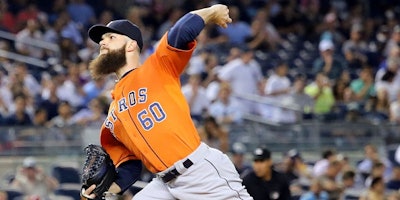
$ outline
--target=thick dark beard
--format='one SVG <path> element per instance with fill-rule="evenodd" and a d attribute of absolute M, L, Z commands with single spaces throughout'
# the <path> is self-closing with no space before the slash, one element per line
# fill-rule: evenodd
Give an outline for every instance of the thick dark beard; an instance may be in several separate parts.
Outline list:
<path fill-rule="evenodd" d="M 122 48 L 114 50 L 110 50 L 108 53 L 99 55 L 99 56 L 90 62 L 89 67 L 90 72 L 93 79 L 99 79 L 111 73 L 115 72 L 125 65 L 126 65 L 125 44 Z"/>

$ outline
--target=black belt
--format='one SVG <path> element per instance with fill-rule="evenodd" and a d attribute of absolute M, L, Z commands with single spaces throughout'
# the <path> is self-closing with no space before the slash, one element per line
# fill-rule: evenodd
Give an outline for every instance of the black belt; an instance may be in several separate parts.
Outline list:
<path fill-rule="evenodd" d="M 174 179 L 181 174 L 175 169 L 177 168 L 174 168 L 170 170 L 160 177 L 163 181 L 165 183 L 166 183 Z M 194 164 L 193 163 L 190 159 L 186 159 L 183 163 L 183 166 L 188 169 L 190 167 Z"/>

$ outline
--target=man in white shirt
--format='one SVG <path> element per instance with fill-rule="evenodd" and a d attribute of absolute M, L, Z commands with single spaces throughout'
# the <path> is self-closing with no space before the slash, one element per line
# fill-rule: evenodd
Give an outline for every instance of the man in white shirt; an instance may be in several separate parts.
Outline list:
<path fill-rule="evenodd" d="M 269 96 L 280 97 L 290 92 L 291 81 L 290 80 L 287 76 L 288 70 L 288 66 L 286 63 L 282 62 L 277 64 L 274 72 L 268 79 L 264 89 L 264 93 Z"/>
<path fill-rule="evenodd" d="M 232 91 L 233 96 L 238 97 L 248 95 L 256 95 L 260 94 L 260 88 L 263 77 L 260 65 L 254 58 L 254 52 L 250 49 L 246 47 L 243 47 L 243 51 L 240 57 L 233 60 L 225 64 L 219 72 L 218 76 L 223 82 L 227 82 L 231 85 Z M 255 108 L 246 100 L 238 98 L 240 102 L 242 109 L 243 113 L 254 112 L 256 108 Z"/>
<path fill-rule="evenodd" d="M 214 117 L 217 121 L 217 122 L 223 126 L 228 130 L 230 130 L 230 125 L 234 123 L 240 123 L 242 119 L 242 115 L 241 110 L 237 109 L 240 105 L 239 104 L 235 99 L 231 97 L 231 89 L 229 84 L 225 83 L 221 84 L 217 100 L 210 105 L 209 110 L 209 114 Z"/>
<path fill-rule="evenodd" d="M 288 66 L 285 62 L 281 62 L 276 65 L 274 73 L 269 77 L 264 88 L 264 93 L 267 98 L 276 103 L 276 105 L 267 106 L 265 105 L 260 105 L 262 106 L 260 110 L 261 114 L 265 116 L 269 116 L 269 120 L 276 122 L 281 122 L 290 123 L 296 121 L 296 115 L 294 111 L 289 110 L 285 108 L 280 107 L 285 99 L 288 98 L 289 94 L 291 90 L 291 81 L 287 76 L 288 70 Z"/>
<path fill-rule="evenodd" d="M 203 114 L 206 112 L 209 105 L 209 101 L 206 97 L 206 93 L 205 88 L 199 83 L 201 83 L 201 79 L 200 74 L 193 74 L 191 75 L 190 75 L 188 83 L 182 86 L 181 90 L 185 97 L 188 103 L 190 108 L 190 112 L 193 119 L 196 123 L 201 122 Z"/>

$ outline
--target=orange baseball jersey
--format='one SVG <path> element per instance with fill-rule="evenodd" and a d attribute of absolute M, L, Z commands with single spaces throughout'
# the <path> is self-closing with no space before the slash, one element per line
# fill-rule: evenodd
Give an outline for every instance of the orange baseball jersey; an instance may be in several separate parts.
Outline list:
<path fill-rule="evenodd" d="M 181 92 L 181 86 L 179 77 L 190 59 L 196 44 L 195 40 L 191 43 L 188 50 L 179 50 L 167 44 L 167 34 L 165 34 L 160 41 L 159 45 L 154 53 L 138 68 L 133 70 L 120 80 L 116 84 L 112 94 L 113 100 L 109 109 L 108 115 L 101 129 L 101 144 L 110 155 L 116 167 L 123 162 L 132 159 L 140 159 L 149 171 L 156 173 L 164 170 L 171 166 L 177 161 L 187 156 L 200 145 L 200 139 L 195 126 L 191 119 L 188 103 Z"/>

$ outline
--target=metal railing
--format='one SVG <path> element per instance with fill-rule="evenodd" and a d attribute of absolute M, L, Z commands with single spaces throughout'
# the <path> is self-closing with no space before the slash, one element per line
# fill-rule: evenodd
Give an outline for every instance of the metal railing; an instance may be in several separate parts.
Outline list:
<path fill-rule="evenodd" d="M 15 34 L 3 31 L 0 31 L 0 40 L 2 39 L 10 41 L 14 42 L 12 43 L 18 42 L 33 46 L 40 48 L 49 52 L 53 52 L 52 56 L 55 58 L 50 62 L 54 62 L 54 60 L 59 60 L 61 57 L 61 53 L 59 45 L 41 40 L 35 39 L 25 39 L 21 41 L 16 41 L 16 37 Z M 32 57 L 16 53 L 16 52 L 9 51 L 0 49 L 0 57 L 6 58 L 12 60 L 25 63 L 30 65 L 35 66 L 42 68 L 46 68 L 49 67 L 50 63 L 37 58 Z"/>

